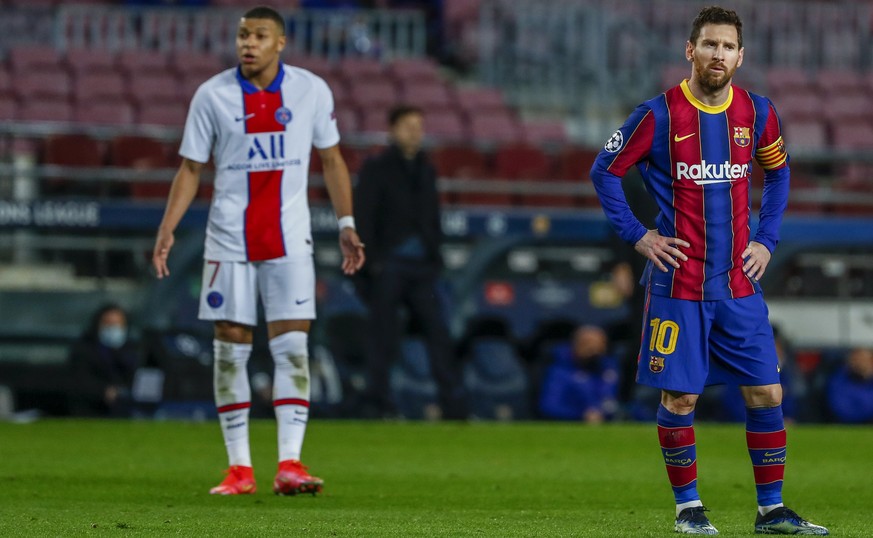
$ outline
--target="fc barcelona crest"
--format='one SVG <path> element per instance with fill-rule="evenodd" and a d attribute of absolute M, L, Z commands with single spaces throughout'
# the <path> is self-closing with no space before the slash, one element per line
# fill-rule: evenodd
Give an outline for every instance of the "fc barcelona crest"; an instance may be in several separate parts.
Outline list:
<path fill-rule="evenodd" d="M 657 374 L 663 371 L 665 366 L 665 357 L 660 357 L 653 356 L 650 358 L 649 367 L 650 371 Z"/>
<path fill-rule="evenodd" d="M 734 127 L 733 139 L 736 144 L 741 147 L 746 147 L 751 143 L 751 139 L 750 128 L 746 127 Z"/>

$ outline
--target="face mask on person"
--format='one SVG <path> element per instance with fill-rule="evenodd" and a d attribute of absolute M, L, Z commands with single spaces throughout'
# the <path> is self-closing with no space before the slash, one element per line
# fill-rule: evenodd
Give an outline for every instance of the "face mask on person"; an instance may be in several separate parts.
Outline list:
<path fill-rule="evenodd" d="M 127 337 L 127 331 L 126 327 L 118 325 L 110 325 L 99 328 L 98 336 L 100 343 L 109 348 L 114 349 L 119 349 L 125 344 Z"/>

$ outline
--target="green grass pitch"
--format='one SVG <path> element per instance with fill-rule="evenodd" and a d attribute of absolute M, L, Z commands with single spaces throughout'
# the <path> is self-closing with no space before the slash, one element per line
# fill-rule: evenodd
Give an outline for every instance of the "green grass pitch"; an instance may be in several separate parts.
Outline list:
<path fill-rule="evenodd" d="M 251 433 L 258 493 L 250 496 L 222 497 L 208 495 L 207 490 L 221 480 L 226 461 L 217 423 L 49 420 L 24 425 L 0 424 L 0 536 L 342 536 L 545 536 L 672 536 L 673 504 L 653 424 L 623 424 L 592 427 L 576 424 L 404 423 L 311 421 L 303 459 L 327 484 L 321 496 L 275 497 L 270 490 L 275 466 L 275 424 L 271 421 L 255 421 Z M 815 522 L 828 526 L 835 536 L 873 536 L 873 467 L 870 462 L 873 428 L 792 426 L 789 430 L 789 456 L 784 493 L 788 505 Z M 713 522 L 724 536 L 752 534 L 755 508 L 754 485 L 741 425 L 698 424 L 699 487 Z"/>

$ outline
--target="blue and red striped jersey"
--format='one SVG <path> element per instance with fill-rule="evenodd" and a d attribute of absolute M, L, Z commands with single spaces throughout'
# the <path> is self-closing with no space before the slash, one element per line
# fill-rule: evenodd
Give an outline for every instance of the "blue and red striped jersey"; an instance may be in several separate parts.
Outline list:
<path fill-rule="evenodd" d="M 591 176 L 605 213 L 614 229 L 626 241 L 634 245 L 646 233 L 646 229 L 630 210 L 621 187 L 621 178 L 633 164 L 638 166 L 648 190 L 658 204 L 660 212 L 656 221 L 659 234 L 684 239 L 692 245 L 682 251 L 690 258 L 676 271 L 669 265 L 667 274 L 654 269 L 649 263 L 650 289 L 654 294 L 689 300 L 717 300 L 750 296 L 761 289 L 742 272 L 742 254 L 751 239 L 763 244 L 772 252 L 778 241 L 778 231 L 787 202 L 789 178 L 788 158 L 782 138 L 780 120 L 769 99 L 733 86 L 725 103 L 717 107 L 705 105 L 691 94 L 686 80 L 677 86 L 637 107 L 624 124 L 607 142 L 591 169 Z M 751 178 L 753 159 L 766 171 L 758 230 L 754 238 L 750 238 Z"/>

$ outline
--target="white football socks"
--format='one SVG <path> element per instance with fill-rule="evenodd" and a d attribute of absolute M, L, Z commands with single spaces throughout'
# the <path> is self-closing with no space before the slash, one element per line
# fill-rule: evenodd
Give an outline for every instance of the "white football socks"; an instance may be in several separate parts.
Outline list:
<path fill-rule="evenodd" d="M 308 336 L 306 332 L 294 331 L 279 335 L 270 340 L 269 345 L 275 364 L 274 387 L 273 393 L 274 405 L 278 428 L 278 439 L 279 461 L 300 459 L 301 452 L 309 414 L 310 385 L 307 342 Z"/>
<path fill-rule="evenodd" d="M 252 349 L 252 345 L 226 342 L 214 340 L 214 396 L 219 415 L 219 420 L 228 455 L 229 465 L 252 466 L 249 442 L 249 412 L 251 404 L 251 393 L 246 365 Z"/>
<path fill-rule="evenodd" d="M 678 517 L 682 510 L 687 508 L 694 507 L 703 506 L 702 500 L 694 500 L 690 501 L 676 505 L 676 516 Z"/>

